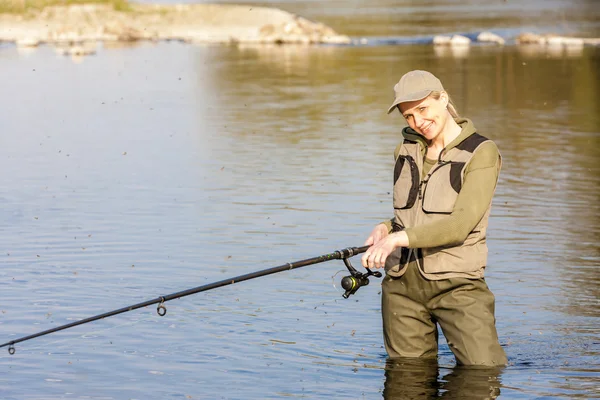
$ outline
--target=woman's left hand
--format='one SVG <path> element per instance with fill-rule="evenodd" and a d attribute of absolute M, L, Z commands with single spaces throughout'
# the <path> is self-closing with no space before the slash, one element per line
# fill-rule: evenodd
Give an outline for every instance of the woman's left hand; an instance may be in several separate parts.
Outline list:
<path fill-rule="evenodd" d="M 403 231 L 393 233 L 382 239 L 368 249 L 362 257 L 361 261 L 363 266 L 366 268 L 374 268 L 376 269 L 385 267 L 385 261 L 390 254 L 399 247 L 408 247 L 408 237 L 404 231 Z"/>

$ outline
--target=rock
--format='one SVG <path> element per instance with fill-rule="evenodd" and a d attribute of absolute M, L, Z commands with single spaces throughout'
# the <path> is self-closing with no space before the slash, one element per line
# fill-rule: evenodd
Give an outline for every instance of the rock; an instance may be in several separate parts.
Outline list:
<path fill-rule="evenodd" d="M 516 39 L 516 43 L 522 45 L 533 44 L 552 47 L 564 47 L 579 48 L 585 46 L 586 44 L 595 45 L 600 45 L 600 38 L 589 38 L 567 37 L 550 34 L 544 35 L 539 35 L 531 33 L 522 33 Z"/>
<path fill-rule="evenodd" d="M 461 35 L 455 35 L 451 37 L 447 36 L 434 36 L 433 41 L 434 45 L 462 47 L 460 46 L 469 46 L 471 41 L 469 38 Z"/>
<path fill-rule="evenodd" d="M 552 46 L 558 46 L 579 47 L 583 47 L 584 43 L 583 39 L 579 38 L 565 37 L 556 36 L 547 38 L 547 45 Z"/>
<path fill-rule="evenodd" d="M 16 45 L 19 47 L 29 47 L 31 48 L 36 47 L 40 44 L 40 40 L 36 38 L 32 37 L 26 37 L 16 41 Z"/>
<path fill-rule="evenodd" d="M 583 38 L 584 44 L 587 44 L 596 46 L 600 46 L 600 38 Z"/>
<path fill-rule="evenodd" d="M 536 34 L 530 33 L 523 33 L 519 35 L 518 35 L 516 39 L 516 43 L 519 44 L 543 44 L 545 43 L 545 39 L 541 36 Z"/>
<path fill-rule="evenodd" d="M 505 40 L 501 37 L 498 35 L 491 32 L 481 32 L 477 37 L 477 41 L 482 42 L 490 42 L 495 43 L 500 45 L 504 45 L 505 44 Z"/>
<path fill-rule="evenodd" d="M 449 45 L 451 41 L 451 37 L 449 36 L 443 36 L 437 35 L 439 36 L 434 36 L 433 40 L 433 44 L 436 45 Z"/>
<path fill-rule="evenodd" d="M 115 41 L 119 41 L 130 42 L 140 40 L 143 36 L 139 29 L 127 25 L 120 21 L 109 21 L 102 26 L 101 29 L 102 34 L 106 36 L 110 40 Z"/>
<path fill-rule="evenodd" d="M 301 17 L 295 16 L 293 20 L 278 24 L 268 23 L 260 27 L 255 41 L 269 43 L 320 43 L 349 44 L 351 39 L 346 36 L 339 35 L 332 29 L 322 24 L 309 21 Z"/>
<path fill-rule="evenodd" d="M 472 40 L 467 37 L 460 35 L 453 35 L 450 41 L 450 45 L 453 46 L 469 46 Z"/>

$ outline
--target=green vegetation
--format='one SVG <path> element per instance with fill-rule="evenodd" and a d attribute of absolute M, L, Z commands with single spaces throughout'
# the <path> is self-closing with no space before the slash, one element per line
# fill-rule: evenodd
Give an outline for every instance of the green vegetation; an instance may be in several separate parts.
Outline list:
<path fill-rule="evenodd" d="M 19 14 L 31 11 L 36 11 L 41 10 L 48 6 L 80 4 L 103 4 L 112 5 L 113 9 L 117 11 L 129 11 L 131 8 L 127 0 L 0 0 L 0 13 L 10 13 Z"/>

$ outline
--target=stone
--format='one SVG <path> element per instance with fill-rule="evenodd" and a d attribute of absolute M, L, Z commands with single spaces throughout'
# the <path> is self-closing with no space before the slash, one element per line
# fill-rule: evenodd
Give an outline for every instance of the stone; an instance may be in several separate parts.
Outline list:
<path fill-rule="evenodd" d="M 436 35 L 433 39 L 433 44 L 436 45 L 449 45 L 451 41 L 451 37 L 449 36 Z"/>
<path fill-rule="evenodd" d="M 553 47 L 566 47 L 579 48 L 585 46 L 586 44 L 591 45 L 600 45 L 600 38 L 590 38 L 568 37 L 560 36 L 552 34 L 540 35 L 529 33 L 521 33 L 516 39 L 516 43 L 520 45 L 534 44 L 539 45 Z"/>
<path fill-rule="evenodd" d="M 522 33 L 517 36 L 516 41 L 517 44 L 543 44 L 545 43 L 545 39 L 541 36 L 536 34 L 530 33 Z"/>
<path fill-rule="evenodd" d="M 583 39 L 579 38 L 567 37 L 562 37 L 558 36 L 556 37 L 552 37 L 548 38 L 547 43 L 548 41 L 548 45 L 559 45 L 577 47 L 583 47 L 584 43 Z"/>
<path fill-rule="evenodd" d="M 450 41 L 450 45 L 453 46 L 469 46 L 472 40 L 465 36 L 459 35 L 453 35 Z"/>
<path fill-rule="evenodd" d="M 490 42 L 495 43 L 500 45 L 504 45 L 505 43 L 505 39 L 496 34 L 495 34 L 491 32 L 481 32 L 477 37 L 477 41 L 482 42 Z"/>
<path fill-rule="evenodd" d="M 469 38 L 461 35 L 445 36 L 440 35 L 438 36 L 434 36 L 433 41 L 433 45 L 444 46 L 453 46 L 458 47 L 465 46 L 469 46 L 471 41 Z"/>
<path fill-rule="evenodd" d="M 36 47 L 40 44 L 40 40 L 30 37 L 25 37 L 21 39 L 16 41 L 16 45 L 19 47 L 29 47 L 31 48 Z"/>

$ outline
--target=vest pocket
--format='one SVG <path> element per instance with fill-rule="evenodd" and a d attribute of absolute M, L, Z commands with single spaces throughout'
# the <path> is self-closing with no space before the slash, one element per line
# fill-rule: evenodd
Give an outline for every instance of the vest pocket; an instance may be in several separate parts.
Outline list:
<path fill-rule="evenodd" d="M 395 209 L 409 209 L 413 207 L 418 196 L 420 179 L 417 164 L 412 156 L 405 155 L 401 155 L 397 157 L 394 173 L 394 186 L 393 201 Z"/>
<path fill-rule="evenodd" d="M 460 174 L 460 168 L 456 169 L 458 163 L 447 163 L 435 168 L 426 179 L 426 183 L 423 192 L 423 211 L 430 213 L 437 213 L 450 214 L 453 210 L 460 189 L 455 182 L 457 178 L 457 169 Z M 458 179 L 460 183 L 460 176 L 459 174 Z"/>
<path fill-rule="evenodd" d="M 424 273 L 436 274 L 441 273 L 473 273 L 481 271 L 486 267 L 488 252 L 487 246 L 483 240 L 472 244 L 463 244 L 462 246 L 450 247 L 443 247 L 427 249 L 422 249 L 423 257 L 421 260 Z"/>

